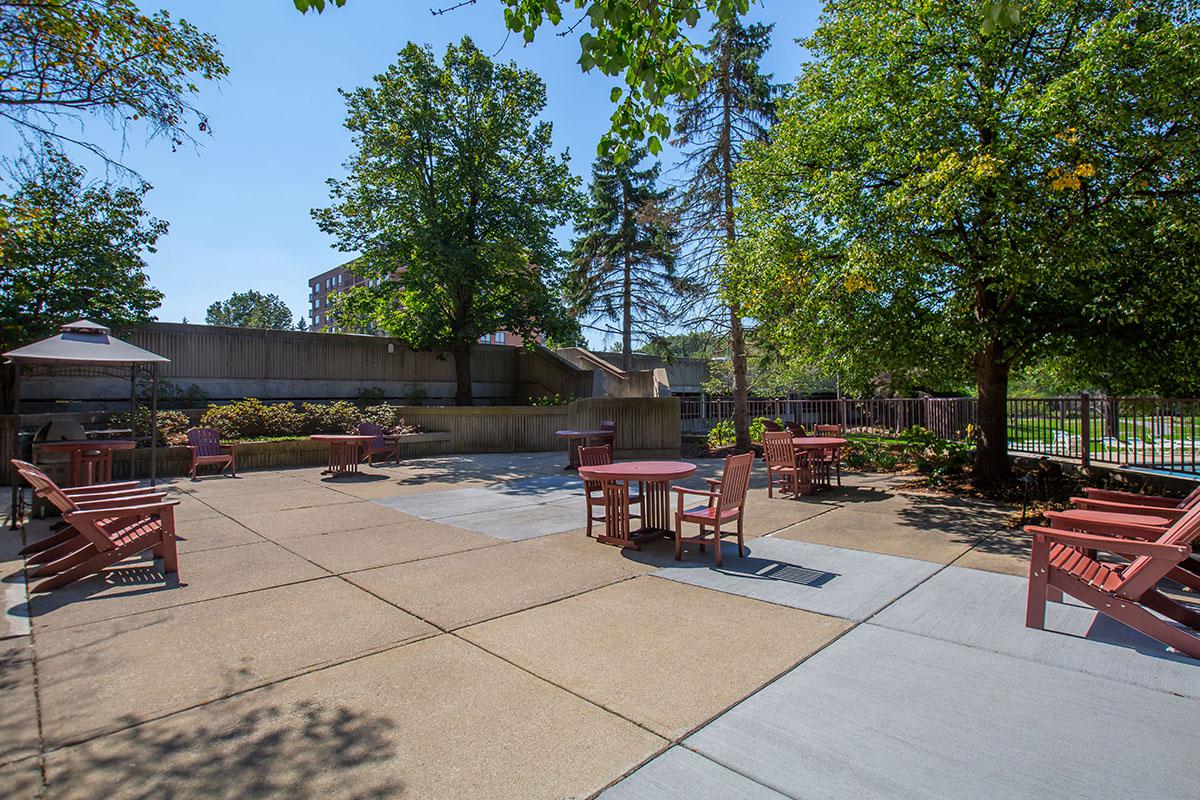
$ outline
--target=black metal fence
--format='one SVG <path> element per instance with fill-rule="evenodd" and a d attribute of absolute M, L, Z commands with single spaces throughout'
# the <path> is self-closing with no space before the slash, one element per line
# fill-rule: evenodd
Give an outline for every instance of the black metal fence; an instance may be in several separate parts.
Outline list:
<path fill-rule="evenodd" d="M 1141 397 L 1093 397 L 1085 394 L 1073 396 L 1007 399 L 1009 448 L 1011 452 L 1059 457 L 1080 462 L 1137 467 L 1200 475 L 1200 399 Z M 850 432 L 896 435 L 917 424 L 943 438 L 964 438 L 977 419 L 977 404 L 973 398 L 772 399 L 756 398 L 749 402 L 750 417 L 767 417 L 798 421 L 806 425 L 841 424 Z M 685 432 L 702 433 L 724 420 L 733 418 L 733 402 L 730 398 L 683 398 L 681 412 Z"/>

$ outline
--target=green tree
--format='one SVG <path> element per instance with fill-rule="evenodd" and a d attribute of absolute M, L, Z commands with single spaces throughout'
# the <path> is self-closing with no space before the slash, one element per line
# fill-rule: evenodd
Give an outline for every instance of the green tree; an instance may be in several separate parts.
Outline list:
<path fill-rule="evenodd" d="M 1193 4 L 1173 1 L 1041 0 L 995 23 L 972 2 L 895 5 L 878 0 L 832 0 L 807 45 L 813 57 L 793 89 L 769 145 L 757 149 L 740 174 L 749 195 L 741 208 L 746 237 L 740 242 L 728 289 L 779 348 L 816 360 L 845 381 L 864 383 L 875 372 L 906 370 L 933 382 L 974 378 L 980 406 L 976 475 L 984 481 L 1008 476 L 1005 400 L 1011 370 L 1124 328 L 1146 332 L 1164 313 L 1184 313 L 1164 334 L 1197 341 L 1200 209 L 1200 29 Z"/>
<path fill-rule="evenodd" d="M 127 188 L 87 182 L 85 171 L 48 146 L 39 153 L 20 160 L 13 166 L 13 193 L 0 195 L 0 353 L 53 334 L 62 323 L 85 317 L 118 328 L 152 321 L 152 311 L 160 305 L 163 295 L 152 287 L 145 272 L 144 253 L 154 253 L 157 240 L 167 232 L 167 223 L 150 217 L 141 205 L 150 185 Z M 11 373 L 5 369 L 5 398 L 9 397 Z"/>
<path fill-rule="evenodd" d="M 703 12 L 724 23 L 748 12 L 749 0 L 521 0 L 501 0 L 507 30 L 521 34 L 526 43 L 532 42 L 541 25 L 568 26 L 563 35 L 569 35 L 586 22 L 586 29 L 579 35 L 580 53 L 578 64 L 585 73 L 596 70 L 607 76 L 624 79 L 625 87 L 613 87 L 611 98 L 616 106 L 611 118 L 612 128 L 601 140 L 597 153 L 613 153 L 619 162 L 629 156 L 636 143 L 645 142 L 651 153 L 657 155 L 671 130 L 665 108 L 669 98 L 694 98 L 697 86 L 706 79 L 706 67 L 686 33 L 698 25 Z M 292 0 L 298 10 L 323 12 L 327 0 Z M 344 6 L 346 0 L 329 0 L 329 5 Z"/>
<path fill-rule="evenodd" d="M 747 29 L 737 17 L 715 24 L 711 41 L 703 49 L 707 78 L 699 85 L 696 97 L 676 104 L 675 144 L 683 149 L 683 168 L 687 176 L 681 199 L 681 227 L 689 271 L 703 286 L 714 287 L 723 271 L 726 255 L 738 240 L 735 213 L 739 198 L 734 181 L 734 170 L 741 163 L 746 143 L 765 141 L 775 115 L 775 89 L 770 76 L 760 72 L 759 63 L 770 43 L 771 25 L 752 25 Z M 738 302 L 725 302 L 716 321 L 728 330 L 734 405 L 733 419 L 737 449 L 747 450 L 751 448 L 746 347 L 742 308 Z M 694 305 L 706 316 L 714 311 L 711 303 L 699 302 Z M 702 294 L 701 298 L 720 296 L 714 291 Z"/>
<path fill-rule="evenodd" d="M 604 329 L 621 336 L 623 369 L 632 369 L 633 338 L 649 340 L 657 336 L 670 317 L 672 297 L 687 289 L 675 275 L 675 244 L 672 220 L 661 213 L 670 200 L 670 191 L 656 187 L 661 167 L 657 162 L 647 168 L 638 168 L 647 155 L 644 149 L 637 148 L 620 164 L 610 156 L 600 156 L 593 165 L 588 202 L 579 219 L 572 248 L 572 262 L 567 284 L 568 304 L 575 313 L 596 323 L 607 320 L 617 323 L 618 327 Z"/>
<path fill-rule="evenodd" d="M 214 302 L 207 308 L 206 321 L 207 325 L 281 330 L 293 330 L 292 313 L 283 300 L 275 294 L 264 294 L 253 290 L 242 292 L 234 292 L 227 300 Z"/>
<path fill-rule="evenodd" d="M 149 16 L 142 14 L 132 0 L 0 0 L 0 117 L 39 139 L 48 138 L 75 143 L 112 162 L 97 145 L 62 132 L 61 122 L 68 121 L 77 129 L 81 114 L 99 116 L 119 130 L 134 122 L 147 127 L 151 134 L 167 137 L 174 147 L 210 130 L 207 118 L 190 104 L 190 97 L 198 91 L 195 81 L 219 79 L 229 74 L 215 40 L 183 19 L 173 20 L 165 10 Z"/>
<path fill-rule="evenodd" d="M 371 281 L 338 294 L 333 312 L 340 325 L 366 329 L 373 325 L 420 348 L 452 353 L 457 376 L 456 403 L 471 403 L 471 352 L 480 336 L 504 329 L 532 340 L 536 334 L 561 335 L 566 322 L 550 279 L 556 276 L 561 257 L 554 239 L 554 228 L 568 220 L 576 197 L 566 158 L 551 154 L 551 124 L 537 119 L 546 104 L 544 84 L 535 73 L 491 61 L 466 37 L 459 46 L 449 46 L 440 66 L 431 50 L 410 43 L 372 86 L 345 93 L 348 107 L 347 128 L 353 132 L 356 154 L 346 163 L 347 178 L 329 181 L 333 206 L 312 212 L 322 230 L 335 236 L 342 251 L 362 253 L 350 268 Z"/>

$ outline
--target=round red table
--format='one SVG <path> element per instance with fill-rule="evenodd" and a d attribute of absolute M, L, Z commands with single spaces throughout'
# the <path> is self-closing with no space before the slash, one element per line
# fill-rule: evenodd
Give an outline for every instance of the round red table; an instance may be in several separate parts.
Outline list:
<path fill-rule="evenodd" d="M 596 536 L 598 541 L 639 550 L 641 542 L 673 534 L 670 509 L 670 481 L 691 476 L 696 470 L 696 464 L 679 461 L 631 461 L 579 468 L 579 474 L 584 480 L 599 481 L 606 501 L 605 518 L 605 534 Z M 629 531 L 629 485 L 638 482 L 642 501 L 642 527 L 636 531 Z"/>
<path fill-rule="evenodd" d="M 331 434 L 327 435 L 313 435 L 309 438 L 316 441 L 326 441 L 329 446 L 328 466 L 321 474 L 339 475 L 358 472 L 361 446 L 376 438 L 372 436 L 341 434 Z"/>
<path fill-rule="evenodd" d="M 93 439 L 89 440 L 66 440 L 34 443 L 38 452 L 67 452 L 69 457 L 68 486 L 81 486 L 112 482 L 112 452 L 120 450 L 133 450 L 137 444 L 131 439 Z"/>
<path fill-rule="evenodd" d="M 611 430 L 596 429 L 598 430 L 560 430 L 555 432 L 555 436 L 567 440 L 568 458 L 568 464 L 564 469 L 573 470 L 578 469 L 580 464 L 578 451 L 580 446 L 587 446 L 588 442 L 594 440 L 601 444 L 607 444 L 612 445 L 615 437 L 615 432 Z"/>
<path fill-rule="evenodd" d="M 848 444 L 848 439 L 837 437 L 808 436 L 806 437 L 793 437 L 792 442 L 795 449 L 802 452 L 823 451 L 830 451 L 829 460 L 822 469 L 817 471 L 818 481 L 813 481 L 813 458 L 803 458 L 802 472 L 807 472 L 807 476 L 802 475 L 802 481 L 807 487 L 803 493 L 811 494 L 815 489 L 818 483 L 822 486 L 829 486 L 829 476 L 828 463 L 838 463 L 838 481 L 840 486 L 840 448 Z"/>

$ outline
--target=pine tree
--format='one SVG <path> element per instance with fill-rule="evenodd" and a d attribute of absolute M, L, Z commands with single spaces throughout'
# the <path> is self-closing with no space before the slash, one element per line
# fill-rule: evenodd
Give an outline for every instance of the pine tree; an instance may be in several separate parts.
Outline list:
<path fill-rule="evenodd" d="M 679 206 L 681 240 L 689 268 L 685 271 L 693 280 L 718 290 L 728 248 L 736 241 L 735 211 L 737 202 L 733 175 L 747 142 L 764 141 L 775 116 L 774 99 L 778 91 L 769 74 L 760 73 L 759 63 L 769 44 L 772 25 L 755 24 L 745 28 L 737 17 L 715 24 L 711 41 L 702 50 L 710 71 L 707 79 L 699 87 L 696 97 L 675 106 L 677 135 L 673 143 L 685 152 L 681 167 L 687 174 Z M 698 318 L 728 329 L 733 375 L 734 421 L 738 449 L 750 449 L 746 352 L 743 312 L 736 301 L 726 296 L 725 303 L 694 303 Z M 710 291 L 705 295 L 716 300 L 720 291 Z"/>
<path fill-rule="evenodd" d="M 577 226 L 567 284 L 569 302 L 576 314 L 595 323 L 606 321 L 619 323 L 619 327 L 603 326 L 604 331 L 621 335 L 623 369 L 632 369 L 632 344 L 634 337 L 647 340 L 657 336 L 669 315 L 672 297 L 683 288 L 675 272 L 676 246 L 673 227 L 663 211 L 671 199 L 671 191 L 657 188 L 661 165 L 639 168 L 648 153 L 639 147 L 618 165 L 610 155 L 600 156 L 593 166 L 588 199 Z"/>

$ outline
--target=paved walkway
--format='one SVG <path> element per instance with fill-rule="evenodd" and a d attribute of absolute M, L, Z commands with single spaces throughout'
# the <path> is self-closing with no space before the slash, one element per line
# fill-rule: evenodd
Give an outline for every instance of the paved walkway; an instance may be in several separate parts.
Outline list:
<path fill-rule="evenodd" d="M 888 476 L 850 476 L 845 488 L 799 501 L 768 499 L 762 486 L 751 489 L 748 557 L 729 546 L 721 571 L 705 553 L 675 563 L 666 542 L 637 553 L 596 544 L 584 537 L 578 480 L 562 472 L 559 454 L 438 458 L 373 469 L 356 480 L 322 478 L 316 470 L 289 470 L 177 483 L 182 579 L 166 581 L 153 562 L 138 562 L 50 596 L 25 597 L 16 536 L 0 538 L 7 636 L 0 640 L 0 796 L 71 798 L 411 797 L 538 798 L 1092 797 L 1107 794 L 1189 798 L 1200 777 L 1193 750 L 1200 666 L 1080 607 L 1053 607 L 1047 633 L 1022 627 L 1027 544 L 1002 526 L 1004 511 L 984 504 L 896 493 Z"/>

